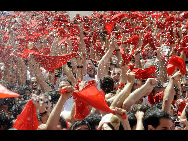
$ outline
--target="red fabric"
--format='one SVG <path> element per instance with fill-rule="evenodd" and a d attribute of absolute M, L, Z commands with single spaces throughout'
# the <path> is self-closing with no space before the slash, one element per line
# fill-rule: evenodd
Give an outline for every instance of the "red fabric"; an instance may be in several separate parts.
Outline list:
<path fill-rule="evenodd" d="M 122 59 L 124 60 L 126 64 L 130 64 L 129 63 L 133 56 L 133 52 L 132 54 L 125 54 L 125 52 L 123 48 L 121 47 L 119 47 L 120 51 L 122 55 Z"/>
<path fill-rule="evenodd" d="M 92 80 L 90 81 L 88 81 L 88 85 L 85 86 L 82 90 L 78 92 L 74 92 L 73 94 L 73 98 L 76 99 L 75 115 L 73 116 L 77 119 L 82 120 L 89 114 L 90 110 L 87 106 L 88 105 L 90 105 L 95 108 L 106 112 L 115 114 L 115 112 L 109 108 L 109 107 L 106 103 L 105 99 L 98 90 L 94 84 L 94 81 Z"/>
<path fill-rule="evenodd" d="M 36 61 L 41 63 L 41 64 L 45 70 L 47 70 L 52 73 L 55 71 L 55 68 L 59 68 L 60 67 L 66 63 L 71 59 L 77 55 L 76 51 L 75 53 L 64 54 L 62 55 L 56 56 L 52 56 L 39 54 L 33 53 L 33 55 Z"/>
<path fill-rule="evenodd" d="M 7 88 L 0 84 L 0 98 L 4 98 L 13 97 L 20 97 L 20 95 L 9 90 Z"/>
<path fill-rule="evenodd" d="M 116 92 L 119 88 L 122 88 L 126 85 L 124 83 L 120 83 L 117 89 L 116 88 Z"/>
<path fill-rule="evenodd" d="M 66 88 L 63 88 L 59 90 L 59 93 L 62 94 L 66 94 Z"/>
<path fill-rule="evenodd" d="M 110 22 L 105 24 L 105 27 L 108 34 L 110 35 L 113 28 L 117 21 L 118 22 L 119 21 L 126 16 L 127 17 L 129 17 L 127 14 L 119 13 L 115 15 L 111 18 Z"/>
<path fill-rule="evenodd" d="M 167 71 L 168 75 L 172 75 L 173 71 L 174 72 L 176 66 L 179 70 L 180 70 L 183 75 L 186 73 L 186 66 L 184 61 L 181 57 L 177 56 L 171 56 L 171 57 L 168 63 L 167 67 Z"/>
<path fill-rule="evenodd" d="M 50 53 L 50 48 L 48 47 L 43 47 L 41 51 L 42 54 L 45 55 L 49 55 Z"/>
<path fill-rule="evenodd" d="M 154 104 L 154 102 L 153 93 L 151 92 L 148 96 L 148 100 L 150 104 Z"/>
<path fill-rule="evenodd" d="M 135 68 L 131 69 L 131 71 L 136 73 L 135 78 L 138 79 L 144 79 L 153 78 L 153 76 L 149 76 L 156 71 L 156 70 L 155 66 L 151 66 L 151 67 L 145 69 Z"/>
<path fill-rule="evenodd" d="M 148 102 L 149 100 L 150 104 L 153 104 L 163 101 L 164 93 L 164 91 L 162 91 L 158 93 L 154 96 L 153 95 L 152 91 L 148 97 Z M 175 104 L 175 100 L 173 99 L 174 100 L 170 103 L 173 105 Z"/>
<path fill-rule="evenodd" d="M 36 112 L 36 108 L 34 104 L 33 103 L 33 99 L 32 99 L 30 100 L 29 100 L 25 106 L 25 107 L 22 112 L 17 118 L 16 122 L 14 123 L 13 128 L 16 128 L 18 130 L 37 130 L 37 129 L 39 125 Z"/>
<path fill-rule="evenodd" d="M 27 49 L 27 48 L 23 50 L 22 57 L 23 58 L 27 60 L 28 57 L 30 53 L 39 53 L 33 50 Z"/>
<path fill-rule="evenodd" d="M 178 116 L 181 116 L 182 112 L 184 109 L 186 105 L 185 100 L 183 100 L 180 104 L 178 110 Z"/>

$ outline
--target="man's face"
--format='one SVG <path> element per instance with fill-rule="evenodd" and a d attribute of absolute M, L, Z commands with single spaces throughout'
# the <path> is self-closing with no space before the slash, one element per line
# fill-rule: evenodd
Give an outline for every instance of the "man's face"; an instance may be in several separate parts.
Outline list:
<path fill-rule="evenodd" d="M 116 68 L 112 70 L 111 76 L 112 78 L 116 83 L 119 82 L 121 73 L 121 69 L 118 69 Z"/>
<path fill-rule="evenodd" d="M 186 86 L 188 86 L 188 80 L 183 80 L 181 83 L 181 92 L 184 97 L 186 94 Z"/>
<path fill-rule="evenodd" d="M 38 83 L 36 79 L 37 78 L 31 78 L 30 83 L 30 84 L 33 90 L 34 89 L 38 89 L 39 84 Z"/>
<path fill-rule="evenodd" d="M 148 125 L 148 130 L 171 130 L 171 129 L 173 125 L 173 124 L 172 120 L 164 118 L 162 118 L 158 121 L 160 122 L 158 126 L 156 128 L 152 127 L 154 126 Z"/>
<path fill-rule="evenodd" d="M 91 61 L 92 60 L 87 60 L 87 73 L 90 77 L 94 77 L 95 75 L 95 67 Z"/>

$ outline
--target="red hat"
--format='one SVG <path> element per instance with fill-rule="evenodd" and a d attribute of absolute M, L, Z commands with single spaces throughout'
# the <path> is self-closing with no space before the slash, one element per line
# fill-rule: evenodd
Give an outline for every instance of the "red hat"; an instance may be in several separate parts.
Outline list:
<path fill-rule="evenodd" d="M 36 112 L 36 108 L 34 104 L 33 103 L 33 99 L 30 99 L 25 106 L 25 107 L 21 113 L 17 118 L 16 122 L 14 123 L 13 128 L 16 128 L 18 130 L 37 130 L 37 129 L 39 125 L 37 116 Z"/>
<path fill-rule="evenodd" d="M 20 97 L 20 95 L 9 90 L 7 88 L 0 84 L 0 98 L 4 98 L 13 97 Z"/>
<path fill-rule="evenodd" d="M 44 69 L 47 70 L 52 73 L 55 71 L 55 68 L 59 68 L 60 67 L 66 63 L 71 59 L 77 55 L 77 53 L 75 52 L 73 53 L 65 54 L 57 56 L 54 56 L 44 55 L 36 53 L 32 53 L 33 56 L 37 62 L 40 62 Z"/>
<path fill-rule="evenodd" d="M 181 57 L 177 56 L 171 56 L 171 57 L 168 63 L 167 67 L 167 71 L 168 75 L 172 75 L 173 71 L 174 72 L 176 66 L 179 70 L 180 70 L 183 75 L 186 73 L 186 67 L 185 62 Z"/>
<path fill-rule="evenodd" d="M 106 112 L 115 114 L 115 112 L 114 111 L 110 109 L 105 100 L 105 99 L 101 93 L 96 87 L 94 83 L 96 82 L 93 80 L 90 81 L 88 81 L 88 83 L 82 90 L 78 92 L 74 92 L 73 94 L 73 98 L 76 99 L 75 115 L 73 116 L 77 119 L 82 120 L 90 113 L 90 110 L 87 105 L 90 105 L 95 108 Z"/>

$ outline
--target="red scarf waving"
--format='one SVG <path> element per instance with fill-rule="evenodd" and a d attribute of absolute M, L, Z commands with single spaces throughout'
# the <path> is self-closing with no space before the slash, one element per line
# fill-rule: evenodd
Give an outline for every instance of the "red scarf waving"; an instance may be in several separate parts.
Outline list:
<path fill-rule="evenodd" d="M 76 99 L 75 115 L 73 116 L 77 119 L 82 120 L 89 114 L 90 110 L 87 105 L 90 105 L 95 108 L 106 112 L 115 114 L 115 112 L 111 109 L 110 109 L 105 100 L 105 99 L 100 92 L 96 87 L 94 83 L 95 83 L 94 80 L 90 80 L 92 81 L 88 81 L 88 83 L 82 90 L 78 92 L 74 92 L 73 94 L 73 98 Z M 63 94 L 65 92 L 61 88 L 60 93 Z"/>
<path fill-rule="evenodd" d="M 175 69 L 176 66 L 179 70 L 180 70 L 183 75 L 186 73 L 186 67 L 185 62 L 181 57 L 177 56 L 171 56 L 170 60 L 169 61 L 167 66 L 167 70 L 168 76 L 173 74 L 173 73 Z"/>
<path fill-rule="evenodd" d="M 29 100 L 25 106 L 25 107 L 22 112 L 17 118 L 16 122 L 14 123 L 13 128 L 16 128 L 18 130 L 37 130 L 37 129 L 39 125 L 37 116 L 36 112 L 36 108 L 34 104 L 33 103 L 33 99 Z"/>
<path fill-rule="evenodd" d="M 36 61 L 41 63 L 42 67 L 44 67 L 45 70 L 47 70 L 52 73 L 55 71 L 55 68 L 59 68 L 60 67 L 66 63 L 78 54 L 75 52 L 73 53 L 65 54 L 57 56 L 52 56 L 40 54 L 34 53 L 32 54 L 34 57 Z"/>
<path fill-rule="evenodd" d="M 155 77 L 150 75 L 153 73 L 155 73 L 156 69 L 155 66 L 151 66 L 151 67 L 145 69 L 133 68 L 132 67 L 131 71 L 136 73 L 135 78 L 138 79 L 146 79 Z"/>

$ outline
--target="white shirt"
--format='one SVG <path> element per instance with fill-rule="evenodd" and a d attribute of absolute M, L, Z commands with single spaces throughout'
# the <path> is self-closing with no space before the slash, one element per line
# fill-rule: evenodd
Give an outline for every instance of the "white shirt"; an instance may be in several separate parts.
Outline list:
<path fill-rule="evenodd" d="M 97 88 L 100 92 L 101 91 L 100 84 L 100 83 L 97 78 L 97 75 L 95 75 L 95 78 L 88 77 L 90 76 L 87 74 L 84 76 L 83 77 L 83 81 L 86 81 L 87 82 L 91 80 L 94 80 L 98 83 Z"/>

